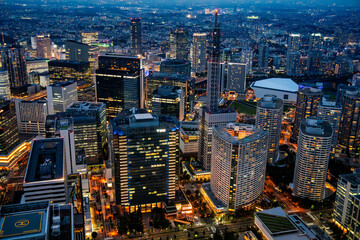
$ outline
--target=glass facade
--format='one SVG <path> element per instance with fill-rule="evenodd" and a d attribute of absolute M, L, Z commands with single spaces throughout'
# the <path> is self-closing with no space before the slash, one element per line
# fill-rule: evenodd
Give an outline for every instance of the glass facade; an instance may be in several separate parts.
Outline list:
<path fill-rule="evenodd" d="M 111 119 L 115 118 L 118 113 L 127 108 L 138 107 L 142 106 L 141 102 L 145 100 L 142 98 L 143 82 L 143 77 L 142 60 L 136 57 L 116 55 L 103 55 L 99 57 L 99 69 L 96 70 L 96 97 L 98 102 L 104 102 L 106 105 L 107 117 Z"/>
<path fill-rule="evenodd" d="M 131 206 L 153 205 L 170 199 L 174 199 L 175 195 L 175 186 L 178 168 L 178 146 L 179 136 L 178 127 L 176 121 L 173 117 L 165 116 L 159 116 L 147 113 L 144 109 L 123 110 L 113 121 L 111 126 L 112 132 L 112 142 L 114 158 L 114 163 L 113 168 L 115 181 L 116 204 L 131 210 Z"/>
<path fill-rule="evenodd" d="M 0 154 L 6 154 L 13 150 L 20 142 L 19 137 L 17 126 L 17 122 L 15 112 L 15 107 L 13 102 L 6 101 L 4 102 L 3 102 L 0 108 Z"/>
<path fill-rule="evenodd" d="M 59 82 L 63 82 L 71 80 L 79 81 L 92 82 L 92 73 L 89 62 L 79 62 L 60 60 L 53 60 L 48 62 L 49 70 L 49 74 L 50 82 L 51 84 Z"/>

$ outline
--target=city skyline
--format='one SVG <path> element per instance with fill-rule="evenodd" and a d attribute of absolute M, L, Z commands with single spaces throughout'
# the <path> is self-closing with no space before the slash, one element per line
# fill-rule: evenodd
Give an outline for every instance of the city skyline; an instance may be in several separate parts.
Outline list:
<path fill-rule="evenodd" d="M 47 239 L 92 240 L 142 239 L 193 240 L 266 240 L 287 239 L 297 240 L 360 239 L 360 17 L 360 6 L 357 1 L 321 0 L 260 0 L 256 1 L 184 0 L 166 1 L 136 0 L 25 0 L 13 1 L 0 1 L 0 238 L 11 240 Z"/>

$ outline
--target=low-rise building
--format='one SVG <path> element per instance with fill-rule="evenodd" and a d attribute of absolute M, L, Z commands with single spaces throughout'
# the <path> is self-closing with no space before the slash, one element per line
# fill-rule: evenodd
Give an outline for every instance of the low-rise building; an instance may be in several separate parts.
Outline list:
<path fill-rule="evenodd" d="M 297 215 L 288 215 L 279 207 L 277 208 L 269 209 L 259 212 L 255 213 L 255 224 L 259 229 L 266 239 L 271 240 L 319 240 L 316 236 L 303 220 Z"/>

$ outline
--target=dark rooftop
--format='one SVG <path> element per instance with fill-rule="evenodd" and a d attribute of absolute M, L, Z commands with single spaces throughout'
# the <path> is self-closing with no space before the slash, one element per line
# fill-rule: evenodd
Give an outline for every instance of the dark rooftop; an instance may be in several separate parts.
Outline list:
<path fill-rule="evenodd" d="M 46 139 L 34 140 L 32 146 L 25 177 L 25 183 L 40 181 L 44 181 L 62 178 L 64 177 L 63 141 L 63 138 L 50 138 Z"/>

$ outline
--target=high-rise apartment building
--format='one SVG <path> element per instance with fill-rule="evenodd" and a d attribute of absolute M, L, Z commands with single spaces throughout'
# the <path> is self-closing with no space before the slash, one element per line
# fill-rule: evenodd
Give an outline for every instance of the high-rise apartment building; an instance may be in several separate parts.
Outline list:
<path fill-rule="evenodd" d="M 318 112 L 317 116 L 321 118 L 323 120 L 329 122 L 332 127 L 333 132 L 332 143 L 332 150 L 333 154 L 335 152 L 335 148 L 337 144 L 338 140 L 338 136 L 339 128 L 341 117 L 342 108 L 338 102 L 334 101 L 327 100 L 323 98 L 321 102 L 318 107 Z"/>
<path fill-rule="evenodd" d="M 18 46 L 13 46 L 15 47 L 4 48 L 0 49 L 0 51 L 2 62 L 3 70 L 7 70 L 9 78 L 10 84 L 10 86 L 12 93 L 17 91 L 14 89 L 19 88 L 25 86 L 28 84 L 28 76 L 26 67 L 25 50 L 22 48 Z"/>
<path fill-rule="evenodd" d="M 141 18 L 131 18 L 130 29 L 130 51 L 132 56 L 142 55 L 142 41 L 141 22 Z"/>
<path fill-rule="evenodd" d="M 48 62 L 49 70 L 49 74 L 50 84 L 53 84 L 59 82 L 72 81 L 70 80 L 79 81 L 83 81 L 91 83 L 93 83 L 92 71 L 89 62 L 78 62 L 63 60 L 53 60 Z"/>
<path fill-rule="evenodd" d="M 151 102 L 152 109 L 152 113 L 160 115 L 168 115 L 173 116 L 183 122 L 185 115 L 185 98 L 184 91 L 177 87 L 163 85 L 153 92 L 152 97 L 152 104 Z"/>
<path fill-rule="evenodd" d="M 142 106 L 144 105 L 144 72 L 142 64 L 142 59 L 137 57 L 119 55 L 115 54 L 105 54 L 99 56 L 99 68 L 97 69 L 95 74 L 96 78 L 96 97 L 98 102 L 104 102 L 106 105 L 107 117 L 111 119 L 115 117 L 123 109 Z"/>
<path fill-rule="evenodd" d="M 48 86 L 47 87 L 48 114 L 54 114 L 60 112 L 65 112 L 68 106 L 72 104 L 73 103 L 78 101 L 77 90 L 77 83 L 73 81 L 70 81 L 66 82 L 60 82 L 52 84 Z"/>
<path fill-rule="evenodd" d="M 42 35 L 37 35 L 35 39 L 36 43 L 37 57 L 40 58 L 51 59 L 51 43 L 50 34 L 44 34 Z"/>
<path fill-rule="evenodd" d="M 317 51 L 321 50 L 322 42 L 322 37 L 321 33 L 312 33 L 309 38 L 309 51 Z"/>
<path fill-rule="evenodd" d="M 288 43 L 287 50 L 289 52 L 298 52 L 300 49 L 300 41 L 301 35 L 299 34 L 290 34 L 288 39 Z"/>
<path fill-rule="evenodd" d="M 0 153 L 1 155 L 5 155 L 11 152 L 20 142 L 19 135 L 17 127 L 17 123 L 14 103 L 9 101 L 6 101 L 0 104 L 0 127 L 2 130 L 0 133 Z"/>
<path fill-rule="evenodd" d="M 9 72 L 0 70 L 0 102 L 6 100 L 10 100 L 11 97 L 10 86 L 9 78 L 8 73 Z"/>
<path fill-rule="evenodd" d="M 73 62 L 89 62 L 89 60 L 90 54 L 89 56 L 90 47 L 89 45 L 71 40 L 68 40 L 64 42 L 65 50 L 65 60 Z"/>
<path fill-rule="evenodd" d="M 352 240 L 356 240 L 360 238 L 360 232 L 359 234 L 360 227 L 359 229 L 360 221 L 360 195 L 355 195 L 350 197 L 351 201 L 350 199 L 351 208 L 349 216 L 350 219 L 349 224 L 347 229 L 348 233 L 347 235 L 347 239 Z"/>
<path fill-rule="evenodd" d="M 219 200 L 224 204 L 226 209 L 234 211 L 237 207 L 245 207 L 255 202 L 262 195 L 264 188 L 265 176 L 267 157 L 268 132 L 263 130 L 257 129 L 254 125 L 242 124 L 234 124 L 230 123 L 226 127 L 222 126 L 215 126 L 213 130 L 212 155 L 211 168 L 211 180 L 210 184 L 212 193 L 214 194 L 215 198 Z"/>
<path fill-rule="evenodd" d="M 175 59 L 182 60 L 188 60 L 189 56 L 189 34 L 187 30 L 181 29 L 176 29 L 171 31 L 170 36 L 170 57 Z"/>
<path fill-rule="evenodd" d="M 268 131 L 268 150 L 267 157 L 269 164 L 277 160 L 279 153 L 279 144 L 281 133 L 282 120 L 283 108 L 283 101 L 274 95 L 266 95 L 257 102 L 256 118 L 256 122 L 255 126 L 259 129 L 263 130 Z"/>
<path fill-rule="evenodd" d="M 319 33 L 312 33 L 309 38 L 309 46 L 308 53 L 307 66 L 307 70 L 312 73 L 316 73 L 320 71 L 321 51 L 322 39 L 322 35 Z"/>
<path fill-rule="evenodd" d="M 27 101 L 19 99 L 15 99 L 15 108 L 16 112 L 17 126 L 19 133 L 26 134 L 45 135 L 45 127 L 46 117 L 48 114 L 48 110 L 47 101 L 45 100 Z"/>
<path fill-rule="evenodd" d="M 192 72 L 199 73 L 204 73 L 206 69 L 206 40 L 207 34 L 205 33 L 194 33 L 193 35 L 193 39 L 190 54 Z"/>
<path fill-rule="evenodd" d="M 300 75 L 300 62 L 301 56 L 300 52 L 289 52 L 287 55 L 287 75 L 291 76 L 295 76 Z"/>
<path fill-rule="evenodd" d="M 354 89 L 344 90 L 339 98 L 340 103 L 342 107 L 342 111 L 341 116 L 339 128 L 338 139 L 340 146 L 347 151 L 352 155 L 359 154 L 360 152 L 360 124 L 359 126 L 360 120 L 360 93 L 359 89 L 355 88 Z"/>
<path fill-rule="evenodd" d="M 112 154 L 114 154 L 113 169 L 115 187 L 116 204 L 124 208 L 128 211 L 132 211 L 141 206 L 143 210 L 147 211 L 154 207 L 159 206 L 166 200 L 170 200 L 175 198 L 175 193 L 178 158 L 178 149 L 179 133 L 175 118 L 165 116 L 159 116 L 149 113 L 144 109 L 133 109 L 122 110 L 112 122 L 111 126 L 112 136 Z"/>
<path fill-rule="evenodd" d="M 250 47 L 246 47 L 241 49 L 240 58 L 240 60 L 235 62 L 245 63 L 247 67 L 246 68 L 246 74 L 252 74 L 253 56 L 253 51 Z"/>
<path fill-rule="evenodd" d="M 208 99 L 207 106 L 203 107 L 199 109 L 199 118 L 198 157 L 198 161 L 201 162 L 206 171 L 211 171 L 211 157 L 212 137 L 213 127 L 216 125 L 225 126 L 227 123 L 236 122 L 237 113 L 231 110 L 219 108 L 219 100 L 221 77 L 220 51 L 220 26 L 217 20 L 218 14 L 215 10 L 215 22 L 213 32 L 212 34 L 213 38 L 213 48 L 212 52 L 211 59 L 208 63 L 207 90 L 207 95 Z"/>
<path fill-rule="evenodd" d="M 286 68 L 288 76 L 289 75 L 299 75 L 300 73 L 300 61 L 301 55 L 299 51 L 300 49 L 300 34 L 290 34 L 288 39 L 287 56 Z"/>
<path fill-rule="evenodd" d="M 336 222 L 345 228 L 349 227 L 350 219 L 351 205 L 352 197 L 360 194 L 360 174 L 356 173 L 351 174 L 345 174 L 339 175 L 338 183 L 336 191 L 334 210 L 333 217 Z"/>
<path fill-rule="evenodd" d="M 265 40 L 261 40 L 259 44 L 258 66 L 260 70 L 261 69 L 266 70 L 268 68 L 269 56 L 269 48 L 268 44 Z"/>
<path fill-rule="evenodd" d="M 321 201 L 324 197 L 324 192 L 332 141 L 332 127 L 328 122 L 316 117 L 309 117 L 302 120 L 299 127 L 300 132 L 297 150 L 296 161 L 294 176 L 294 194 L 299 197 L 315 201 Z"/>
<path fill-rule="evenodd" d="M 308 117 L 313 116 L 317 116 L 318 111 L 318 107 L 323 96 L 322 89 L 313 87 L 303 86 L 299 88 L 297 96 L 296 109 L 295 114 L 294 125 L 292 133 L 292 137 L 294 140 L 298 140 L 300 124 L 300 122 Z"/>

